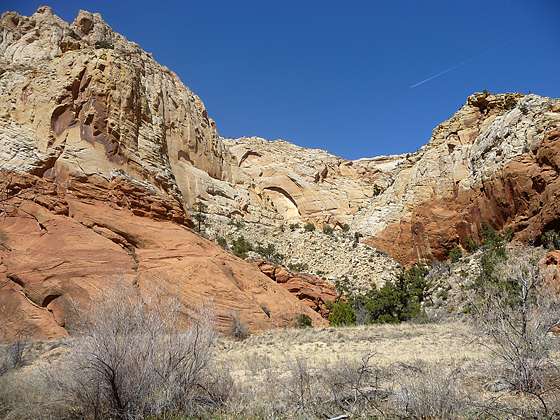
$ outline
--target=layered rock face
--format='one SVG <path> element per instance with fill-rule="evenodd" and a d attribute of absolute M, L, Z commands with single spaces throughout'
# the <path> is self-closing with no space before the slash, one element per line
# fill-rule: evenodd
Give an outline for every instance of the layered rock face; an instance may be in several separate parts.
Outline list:
<path fill-rule="evenodd" d="M 3 188 L 10 196 L 2 201 L 3 216 L 0 222 L 1 257 L 0 276 L 0 337 L 5 340 L 19 337 L 52 338 L 67 335 L 92 303 L 115 290 L 129 289 L 138 292 L 145 301 L 173 299 L 191 309 L 201 305 L 210 305 L 214 310 L 219 329 L 226 332 L 231 325 L 232 318 L 237 315 L 253 330 L 290 325 L 299 314 L 308 314 L 316 325 L 326 324 L 321 317 L 296 297 L 263 274 L 255 267 L 227 253 L 213 243 L 193 233 L 182 225 L 173 221 L 138 215 L 104 197 L 107 190 L 119 190 L 119 185 L 77 185 L 73 188 L 62 190 L 51 181 L 32 175 L 17 175 L 3 172 Z M 155 203 L 158 197 L 146 195 L 146 203 Z"/>
<path fill-rule="evenodd" d="M 150 55 L 111 30 L 99 15 L 81 11 L 73 23 L 69 24 L 56 17 L 48 7 L 42 7 L 30 18 L 11 13 L 3 14 L 0 26 L 0 58 L 3 71 L 0 87 L 1 133 L 0 161 L 3 169 L 21 171 L 55 178 L 60 184 L 67 176 L 80 177 L 100 175 L 106 178 L 125 176 L 146 182 L 180 201 L 192 202 L 198 193 L 197 186 L 202 175 L 225 180 L 231 179 L 230 155 L 218 139 L 214 122 L 210 119 L 200 99 L 185 87 L 176 75 L 153 60 Z"/>
<path fill-rule="evenodd" d="M 248 187 L 252 194 L 258 197 L 247 210 L 245 220 L 263 223 L 269 214 L 271 224 L 278 219 L 287 223 L 304 221 L 313 222 L 320 226 L 327 224 L 334 226 L 341 226 L 352 222 L 354 215 L 363 207 L 380 191 L 386 188 L 392 181 L 393 171 L 405 156 L 393 156 L 349 161 L 330 154 L 320 149 L 306 149 L 281 140 L 273 141 L 253 137 L 224 141 L 240 169 L 239 183 Z M 262 208 L 270 210 L 263 214 Z M 256 209 L 255 202 L 260 203 Z"/>
<path fill-rule="evenodd" d="M 61 20 L 47 8 L 40 8 L 31 18 L 12 13 L 3 14 L 0 23 L 0 201 L 2 214 L 0 220 L 0 339 L 19 337 L 50 338 L 66 335 L 93 302 L 116 289 L 134 289 L 147 301 L 172 297 L 189 308 L 203 304 L 213 305 L 220 329 L 227 330 L 236 313 L 252 330 L 289 325 L 298 314 L 307 313 L 319 326 L 326 322 L 306 305 L 257 269 L 188 230 L 190 219 L 186 210 L 207 183 L 231 181 L 236 166 L 229 162 L 233 159 L 218 137 L 214 126 L 199 98 L 182 85 L 177 76 L 154 61 L 151 56 L 110 29 L 98 15 L 82 12 L 71 25 Z"/>
<path fill-rule="evenodd" d="M 298 297 L 304 304 L 308 306 L 314 311 L 319 313 L 326 319 L 329 313 L 328 304 L 333 302 L 340 296 L 333 284 L 324 280 L 320 277 L 303 273 L 294 273 L 280 265 L 261 260 L 258 260 L 254 263 L 259 267 L 260 271 Z"/>
<path fill-rule="evenodd" d="M 523 241 L 534 240 L 547 228 L 556 227 L 560 216 L 558 204 L 558 165 L 560 114 L 560 101 L 533 95 L 524 96 L 515 94 L 493 95 L 484 93 L 471 96 L 464 107 L 450 119 L 436 128 L 429 143 L 410 158 L 410 163 L 399 172 L 393 184 L 370 206 L 356 218 L 357 227 L 369 236 L 368 243 L 388 253 L 405 265 L 421 260 L 443 259 L 454 245 L 466 243 L 469 239 L 479 240 L 484 222 L 498 229 L 512 228 L 516 238 Z"/>

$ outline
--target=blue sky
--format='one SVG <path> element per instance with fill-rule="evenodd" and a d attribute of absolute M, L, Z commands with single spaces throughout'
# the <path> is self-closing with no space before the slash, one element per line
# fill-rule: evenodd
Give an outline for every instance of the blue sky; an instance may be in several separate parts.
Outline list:
<path fill-rule="evenodd" d="M 271 139 L 284 138 L 302 146 L 319 147 L 348 158 L 414 151 L 428 140 L 433 127 L 454 113 L 471 93 L 485 89 L 495 92 L 530 92 L 560 98 L 560 0 L 415 1 L 281 1 L 123 1 L 47 1 L 4 0 L 0 8 L 30 15 L 40 4 L 49 4 L 61 18 L 72 21 L 80 8 L 100 12 L 112 28 L 154 54 L 156 59 L 179 74 L 184 83 L 202 97 L 222 136 L 232 137 L 256 135 Z"/>

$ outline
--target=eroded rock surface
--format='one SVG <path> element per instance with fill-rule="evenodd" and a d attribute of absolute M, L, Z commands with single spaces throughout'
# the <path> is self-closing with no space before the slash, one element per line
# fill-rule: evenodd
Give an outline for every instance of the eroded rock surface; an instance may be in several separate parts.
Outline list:
<path fill-rule="evenodd" d="M 0 339 L 19 337 L 49 338 L 65 336 L 89 304 L 112 289 L 132 288 L 147 300 L 171 295 L 190 308 L 206 303 L 214 307 L 220 329 L 227 330 L 235 313 L 253 330 L 289 325 L 298 314 L 307 313 L 319 326 L 326 322 L 297 298 L 253 267 L 190 231 L 191 221 L 187 210 L 207 184 L 231 181 L 236 167 L 199 98 L 182 84 L 176 75 L 154 61 L 150 55 L 111 30 L 99 15 L 82 11 L 71 25 L 56 17 L 49 8 L 42 7 L 31 18 L 8 12 L 0 19 L 0 199 L 2 215 L 0 221 Z"/>
<path fill-rule="evenodd" d="M 11 193 L 11 198 L 3 200 L 3 215 L 0 221 L 1 242 L 0 289 L 0 338 L 7 339 L 18 337 L 52 338 L 66 335 L 90 304 L 113 289 L 134 289 L 147 301 L 172 297 L 190 309 L 200 305 L 210 305 L 215 312 L 219 329 L 227 331 L 235 314 L 253 330 L 290 325 L 297 314 L 306 313 L 318 326 L 326 323 L 319 315 L 252 265 L 237 258 L 177 222 L 134 214 L 131 209 L 103 199 L 98 189 L 60 190 L 49 181 L 32 175 L 9 178 L 9 187 L 18 191 Z"/>
<path fill-rule="evenodd" d="M 298 297 L 303 303 L 314 311 L 320 313 L 322 317 L 327 318 L 329 313 L 328 304 L 333 302 L 338 298 L 338 293 L 335 287 L 329 282 L 324 280 L 318 276 L 302 273 L 295 273 L 288 270 L 283 266 L 266 261 L 258 260 L 254 263 L 259 267 L 260 271 L 285 288 L 292 294 Z"/>

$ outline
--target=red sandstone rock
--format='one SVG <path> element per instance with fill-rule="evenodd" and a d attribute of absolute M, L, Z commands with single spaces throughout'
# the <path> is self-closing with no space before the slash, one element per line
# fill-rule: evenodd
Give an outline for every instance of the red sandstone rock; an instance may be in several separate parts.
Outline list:
<path fill-rule="evenodd" d="M 265 261 L 257 260 L 255 263 L 263 273 L 285 288 L 294 295 L 307 306 L 312 309 L 323 317 L 328 318 L 328 312 L 327 303 L 335 301 L 338 295 L 335 287 L 330 283 L 317 276 L 304 273 L 292 273 L 282 266 Z"/>
<path fill-rule="evenodd" d="M 556 292 L 560 294 L 560 251 L 550 251 L 543 257 L 539 263 L 540 268 L 544 274 L 546 283 Z"/>
<path fill-rule="evenodd" d="M 445 259 L 449 250 L 459 243 L 465 244 L 468 239 L 480 240 L 482 223 L 488 223 L 496 229 L 513 229 L 514 238 L 524 241 L 535 239 L 560 219 L 560 130 L 551 130 L 537 149 L 514 158 L 492 177 L 483 181 L 479 187 L 460 191 L 453 195 L 437 197 L 430 201 L 420 203 L 411 210 L 412 215 L 409 219 L 393 224 L 374 236 L 367 239 L 366 242 L 386 252 L 403 264 L 408 265 L 420 260 Z"/>
<path fill-rule="evenodd" d="M 83 312 L 97 298 L 114 289 L 131 288 L 146 300 L 172 296 L 190 308 L 203 304 L 211 305 L 215 310 L 219 329 L 228 331 L 234 311 L 253 330 L 290 325 L 295 317 L 301 313 L 309 314 L 315 325 L 323 325 L 327 322 L 297 298 L 249 264 L 224 251 L 214 243 L 200 237 L 175 221 L 138 216 L 130 208 L 94 198 L 87 189 L 61 192 L 50 182 L 30 175 L 17 177 L 20 193 L 3 202 L 5 213 L 0 220 L 2 246 L 0 250 L 0 341 L 20 336 L 39 338 L 53 338 L 67 335 L 81 315 L 72 310 L 76 304 Z M 99 198 L 110 196 L 110 191 L 95 190 Z M 168 211 L 168 218 L 175 219 L 173 211 Z M 132 201 L 139 198 L 131 193 L 128 197 Z"/>

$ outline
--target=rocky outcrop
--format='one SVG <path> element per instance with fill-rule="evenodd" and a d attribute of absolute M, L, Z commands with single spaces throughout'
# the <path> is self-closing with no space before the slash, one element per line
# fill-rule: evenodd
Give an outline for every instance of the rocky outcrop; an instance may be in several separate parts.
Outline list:
<path fill-rule="evenodd" d="M 209 117 L 200 99 L 185 87 L 176 75 L 153 60 L 150 55 L 112 30 L 97 14 L 81 11 L 73 23 L 69 24 L 56 17 L 48 7 L 42 7 L 30 18 L 11 12 L 5 13 L 0 22 L 0 64 L 2 68 L 0 87 L 0 162 L 4 170 L 23 171 L 41 176 L 45 174 L 64 182 L 67 177 L 101 176 L 107 178 L 120 174 L 148 183 L 182 203 L 193 203 L 200 191 L 201 177 L 231 180 L 231 156 L 218 138 L 214 123 Z"/>
<path fill-rule="evenodd" d="M 240 169 L 238 183 L 246 187 L 258 200 L 253 200 L 243 216 L 245 220 L 263 222 L 269 217 L 268 224 L 273 224 L 277 219 L 287 223 L 312 222 L 320 226 L 327 224 L 337 227 L 352 222 L 353 216 L 374 196 L 390 184 L 393 170 L 405 156 L 383 157 L 350 161 L 340 158 L 320 149 L 306 149 L 281 140 L 269 141 L 261 138 L 251 137 L 224 141 L 230 152 L 235 158 Z"/>
<path fill-rule="evenodd" d="M 533 240 L 549 227 L 558 223 L 560 212 L 558 205 L 558 167 L 555 161 L 560 145 L 557 141 L 560 124 L 560 101 L 531 95 L 490 95 L 485 93 L 471 96 L 465 106 L 449 120 L 435 129 L 430 143 L 412 157 L 413 163 L 399 172 L 393 184 L 380 196 L 379 201 L 370 206 L 356 218 L 357 227 L 368 236 L 367 243 L 386 252 L 404 264 L 428 260 L 445 258 L 451 248 L 470 239 L 479 240 L 482 224 L 487 223 L 497 229 L 512 228 L 516 238 L 524 241 Z"/>
<path fill-rule="evenodd" d="M 213 243 L 196 235 L 181 224 L 145 214 L 136 215 L 134 210 L 105 199 L 112 192 L 100 186 L 61 191 L 50 181 L 31 175 L 11 177 L 4 190 L 9 192 L 2 201 L 3 216 L 0 220 L 1 257 L 0 272 L 0 337 L 5 340 L 18 336 L 40 338 L 51 338 L 63 336 L 73 329 L 83 313 L 94 302 L 112 290 L 130 289 L 147 301 L 172 297 L 188 308 L 209 304 L 214 309 L 219 329 L 227 331 L 235 314 L 253 330 L 290 325 L 295 317 L 302 313 L 308 314 L 318 326 L 326 323 L 320 316 L 253 266 L 224 251 Z M 149 207 L 157 212 L 165 207 L 165 201 L 157 202 L 153 195 Z"/>
<path fill-rule="evenodd" d="M 328 282 L 317 276 L 303 273 L 295 273 L 291 272 L 284 267 L 267 261 L 258 260 L 254 263 L 259 267 L 260 271 L 300 299 L 303 303 L 314 311 L 320 314 L 323 318 L 327 319 L 329 313 L 328 304 L 334 302 L 338 296 L 336 289 L 332 283 Z"/>
<path fill-rule="evenodd" d="M 272 245 L 281 257 L 281 263 L 287 267 L 298 267 L 297 270 L 317 275 L 329 281 L 333 284 L 337 281 L 343 283 L 347 288 L 356 292 L 368 291 L 373 284 L 381 285 L 385 282 L 394 278 L 401 268 L 391 257 L 365 244 L 360 243 L 354 232 L 336 228 L 330 233 L 325 233 L 318 227 L 312 231 L 306 230 L 303 224 L 282 225 L 278 227 L 257 223 L 239 222 L 233 223 L 219 219 L 208 221 L 205 231 L 211 237 L 218 237 L 226 240 L 227 244 L 232 245 L 238 238 L 242 237 L 255 247 L 259 244 L 265 248 Z"/>

